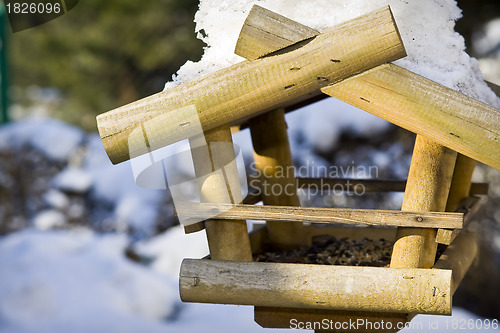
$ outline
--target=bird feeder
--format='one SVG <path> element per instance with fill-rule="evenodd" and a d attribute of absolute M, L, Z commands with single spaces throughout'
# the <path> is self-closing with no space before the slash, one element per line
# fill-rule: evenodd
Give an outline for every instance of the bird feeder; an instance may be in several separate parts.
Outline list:
<path fill-rule="evenodd" d="M 176 204 L 176 213 L 189 216 L 199 222 L 185 225 L 186 233 L 206 230 L 210 253 L 208 258 L 183 260 L 180 273 L 180 295 L 184 302 L 255 305 L 255 321 L 265 328 L 290 328 L 290 319 L 306 322 L 328 319 L 336 322 L 363 319 L 369 323 L 386 322 L 386 331 L 396 331 L 399 323 L 407 322 L 416 314 L 451 315 L 453 295 L 476 255 L 477 245 L 473 234 L 462 231 L 480 206 L 480 196 L 487 193 L 487 184 L 470 184 L 475 160 L 500 169 L 500 111 L 391 63 L 407 55 L 390 8 L 386 7 L 320 32 L 258 6 L 254 6 L 242 28 L 235 52 L 248 60 L 103 114 L 97 117 L 99 132 L 108 155 L 114 164 L 136 156 L 152 154 L 155 150 L 184 139 L 189 139 L 201 202 Z M 402 210 L 382 210 L 300 207 L 297 194 L 249 196 L 242 202 L 236 168 L 231 132 L 242 126 L 250 128 L 256 165 L 268 181 L 291 188 L 343 184 L 349 179 L 280 178 L 275 175 L 276 169 L 293 167 L 284 114 L 329 95 L 339 99 L 418 134 L 407 181 L 355 180 L 368 191 L 405 191 Z M 322 234 L 352 240 L 384 238 L 394 244 L 389 267 L 367 267 L 254 261 L 252 256 L 270 244 L 276 248 L 289 249 L 310 245 Z M 265 226 L 249 234 L 245 220 L 266 220 Z M 436 260 L 436 248 L 439 243 L 448 246 Z"/>

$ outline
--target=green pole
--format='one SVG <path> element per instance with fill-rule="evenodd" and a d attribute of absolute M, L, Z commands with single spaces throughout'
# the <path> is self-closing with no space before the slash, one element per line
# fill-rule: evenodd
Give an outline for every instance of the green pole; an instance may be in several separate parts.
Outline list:
<path fill-rule="evenodd" d="M 9 86 L 8 77 L 7 54 L 7 38 L 6 34 L 8 21 L 7 16 L 4 5 L 0 5 L 0 109 L 0 123 L 7 123 L 9 119 L 8 114 L 8 108 L 9 104 L 8 97 L 8 84 Z"/>

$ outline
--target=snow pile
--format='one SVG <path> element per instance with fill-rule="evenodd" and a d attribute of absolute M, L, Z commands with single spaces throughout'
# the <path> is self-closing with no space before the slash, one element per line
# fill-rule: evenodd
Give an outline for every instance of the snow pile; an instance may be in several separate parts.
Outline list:
<path fill-rule="evenodd" d="M 71 232 L 42 232 L 31 230 L 25 230 L 0 239 L 0 274 L 2 281 L 0 288 L 0 332 L 63 332 L 69 329 L 73 332 L 104 332 L 108 331 L 135 332 L 155 328 L 159 332 L 160 321 L 173 315 L 178 302 L 176 281 L 168 277 L 131 262 L 124 257 L 124 250 L 128 239 L 123 235 L 98 236 L 88 231 Z"/>
<path fill-rule="evenodd" d="M 77 148 L 84 141 L 85 133 L 81 130 L 56 120 L 48 119 L 29 119 L 12 125 L 2 126 L 0 132 L 0 150 L 14 149 L 19 150 L 26 147 L 31 147 L 38 150 L 47 158 L 60 162 L 68 160 Z"/>
<path fill-rule="evenodd" d="M 469 57 L 465 52 L 464 38 L 454 31 L 455 21 L 461 17 L 461 11 L 454 0 L 434 0 L 412 1 L 388 0 L 383 1 L 349 0 L 332 1 L 324 0 L 307 1 L 293 0 L 264 0 L 260 1 L 250 0 L 229 1 L 202 0 L 195 17 L 197 36 L 206 43 L 205 53 L 200 61 L 196 63 L 188 61 L 178 72 L 174 79 L 175 84 L 186 82 L 243 60 L 243 58 L 234 54 L 234 49 L 241 26 L 253 4 L 257 4 L 320 31 L 357 17 L 387 5 L 391 6 L 408 54 L 406 58 L 395 62 L 401 66 L 472 97 L 500 107 L 500 102 L 483 81 L 476 60 Z"/>
<path fill-rule="evenodd" d="M 454 31 L 455 21 L 461 17 L 461 11 L 454 0 L 432 0 L 412 1 L 390 0 L 381 1 L 349 0 L 330 1 L 326 0 L 303 1 L 297 0 L 248 0 L 228 1 L 202 0 L 195 16 L 196 28 L 199 38 L 207 44 L 202 59 L 196 63 L 189 61 L 179 69 L 173 80 L 165 85 L 165 89 L 189 81 L 244 60 L 233 53 L 241 27 L 253 4 L 257 4 L 320 31 L 390 4 L 408 54 L 406 58 L 400 59 L 395 63 L 416 73 L 496 107 L 500 109 L 500 101 L 483 81 L 477 61 L 465 54 L 464 38 Z M 311 114 L 300 116 L 300 122 L 290 121 L 289 130 L 299 132 L 301 137 L 315 149 L 321 152 L 332 150 L 338 142 L 337 138 L 346 127 L 345 123 L 338 119 L 335 102 L 324 100 L 314 105 L 314 109 L 320 117 L 316 117 Z M 364 123 L 373 123 L 371 130 L 383 131 L 387 127 L 381 122 L 375 122 L 373 117 L 350 123 L 354 133 L 365 133 Z M 294 113 L 305 112 L 301 110 Z"/>

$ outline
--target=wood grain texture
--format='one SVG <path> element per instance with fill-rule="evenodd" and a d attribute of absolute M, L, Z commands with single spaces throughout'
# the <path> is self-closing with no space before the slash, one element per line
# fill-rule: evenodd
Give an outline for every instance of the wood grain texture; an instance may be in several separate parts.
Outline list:
<path fill-rule="evenodd" d="M 248 219 L 253 220 L 321 223 L 335 223 L 359 225 L 398 226 L 421 228 L 461 228 L 463 224 L 463 213 L 435 212 L 416 212 L 393 210 L 354 209 L 336 208 L 295 207 L 289 206 L 254 205 L 245 205 L 241 204 L 235 205 L 208 203 L 195 204 L 189 203 L 181 203 L 176 205 L 176 210 L 179 215 L 188 216 L 195 218 L 203 218 L 211 215 L 218 219 L 231 220 Z"/>
<path fill-rule="evenodd" d="M 449 194 L 446 206 L 446 211 L 456 211 L 459 207 L 464 199 L 466 199 L 470 194 L 471 182 L 473 173 L 476 163 L 476 161 L 458 153 Z"/>
<path fill-rule="evenodd" d="M 200 126 L 205 131 L 227 124 L 232 124 L 243 121 L 264 112 L 296 103 L 319 94 L 322 87 L 374 67 L 407 56 L 389 6 L 326 30 L 308 42 L 291 51 L 250 61 L 245 61 L 200 78 L 100 115 L 97 118 L 98 129 L 106 151 L 111 161 L 115 164 L 186 138 L 199 134 Z M 145 127 L 147 146 L 143 135 L 131 136 L 131 132 Z M 193 107 L 197 112 L 191 113 Z"/>
<path fill-rule="evenodd" d="M 276 195 L 271 191 L 266 191 L 264 187 L 260 187 L 261 197 L 264 205 L 296 206 L 300 206 L 296 185 L 293 174 L 286 178 L 276 177 L 276 173 L 285 170 L 293 170 L 293 161 L 288 138 L 287 127 L 285 120 L 284 109 L 277 109 L 251 119 L 249 123 L 254 153 L 253 152 L 255 169 L 259 171 L 261 176 L 261 182 L 266 182 L 271 188 L 278 186 L 281 190 L 280 195 Z M 301 222 L 291 223 L 286 223 L 278 221 L 267 221 L 267 225 L 270 241 L 276 246 L 284 248 L 292 248 L 304 244 L 303 230 L 303 226 Z"/>
<path fill-rule="evenodd" d="M 442 269 L 397 269 L 385 268 L 273 263 L 239 262 L 185 259 L 181 265 L 180 278 L 180 295 L 183 302 L 191 302 L 250 305 L 272 307 L 310 308 L 357 311 L 374 311 L 404 313 L 410 312 L 447 315 L 451 314 L 451 271 Z"/>
<path fill-rule="evenodd" d="M 496 109 L 393 64 L 387 64 L 322 89 L 324 93 L 337 98 L 371 113 L 408 130 L 421 135 L 471 158 L 496 168 L 500 170 L 500 111 Z"/>
<path fill-rule="evenodd" d="M 464 213 L 464 221 L 462 229 L 438 229 L 436 237 L 436 242 L 440 244 L 450 245 L 463 229 L 465 229 L 470 222 L 478 211 L 481 206 L 481 197 L 468 197 L 463 200 L 459 206 L 454 212 Z"/>
<path fill-rule="evenodd" d="M 459 234 L 452 244 L 450 245 L 436 263 L 433 268 L 434 269 L 452 270 L 452 279 L 451 292 L 454 294 L 462 280 L 471 266 L 477 254 L 478 250 L 477 238 L 475 233 L 468 232 L 464 232 Z"/>
<path fill-rule="evenodd" d="M 233 147 L 230 126 L 226 125 L 212 130 L 201 136 L 190 138 L 191 151 L 200 194 L 201 202 L 226 203 L 242 202 L 241 193 L 237 169 L 235 163 L 235 154 Z M 211 219 L 204 221 L 211 258 L 218 260 L 252 261 L 251 247 L 245 217 L 239 220 L 230 222 Z"/>
<path fill-rule="evenodd" d="M 415 144 L 401 211 L 425 211 L 440 212 L 445 210 L 455 164 L 457 153 L 418 134 Z M 394 244 L 391 259 L 391 267 L 398 268 L 431 268 L 434 264 L 437 248 L 436 237 L 437 229 L 411 228 L 398 228 L 396 244 Z"/>
<path fill-rule="evenodd" d="M 254 5 L 251 10 L 244 23 L 235 48 L 235 54 L 239 55 L 250 60 L 256 59 L 304 40 L 317 36 L 320 32 L 257 5 Z"/>

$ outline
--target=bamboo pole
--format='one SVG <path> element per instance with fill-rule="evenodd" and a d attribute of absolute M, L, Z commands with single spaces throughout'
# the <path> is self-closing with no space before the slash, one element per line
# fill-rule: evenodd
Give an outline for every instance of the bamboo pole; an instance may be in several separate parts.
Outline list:
<path fill-rule="evenodd" d="M 343 81 L 322 89 L 324 93 L 344 101 L 415 133 L 419 134 L 471 158 L 500 169 L 500 110 L 485 104 L 393 64 L 386 64 L 347 79 Z"/>
<path fill-rule="evenodd" d="M 180 280 L 180 297 L 185 302 L 250 305 L 272 307 L 324 309 L 348 311 L 365 311 L 406 313 L 410 312 L 447 315 L 451 315 L 451 292 L 450 288 L 452 272 L 448 270 L 436 269 L 402 269 L 324 265 L 245 262 L 185 259 L 181 265 Z M 442 291 L 437 296 L 435 290 Z"/>
<path fill-rule="evenodd" d="M 456 158 L 456 152 L 444 147 L 421 136 L 417 135 L 402 207 L 402 211 L 430 211 L 439 212 L 445 210 Z M 437 246 L 435 229 L 409 228 L 398 228 L 397 239 L 394 245 L 391 260 L 391 267 L 398 268 L 418 267 L 423 268 L 431 268 L 434 264 Z"/>
<path fill-rule="evenodd" d="M 225 124 L 233 124 L 244 121 L 261 113 L 294 104 L 321 94 L 322 87 L 368 69 L 407 56 L 389 6 L 378 10 L 328 29 L 298 48 L 272 56 L 240 63 L 100 115 L 97 118 L 98 129 L 106 151 L 112 163 L 119 163 L 128 159 L 132 156 L 137 156 L 198 134 L 200 125 L 205 132 Z M 148 148 L 144 144 L 144 137 L 141 132 L 136 135 L 130 135 L 143 126 L 148 140 Z M 196 113 L 190 113 L 190 106 L 195 108 Z"/>
<path fill-rule="evenodd" d="M 235 163 L 235 155 L 232 143 L 230 128 L 226 125 L 207 132 L 204 136 L 190 138 L 190 143 L 194 166 L 200 192 L 200 201 L 205 202 L 233 204 L 242 201 L 237 169 Z M 214 219 L 204 221 L 211 258 L 217 260 L 253 261 L 246 221 L 242 220 L 231 222 Z"/>

